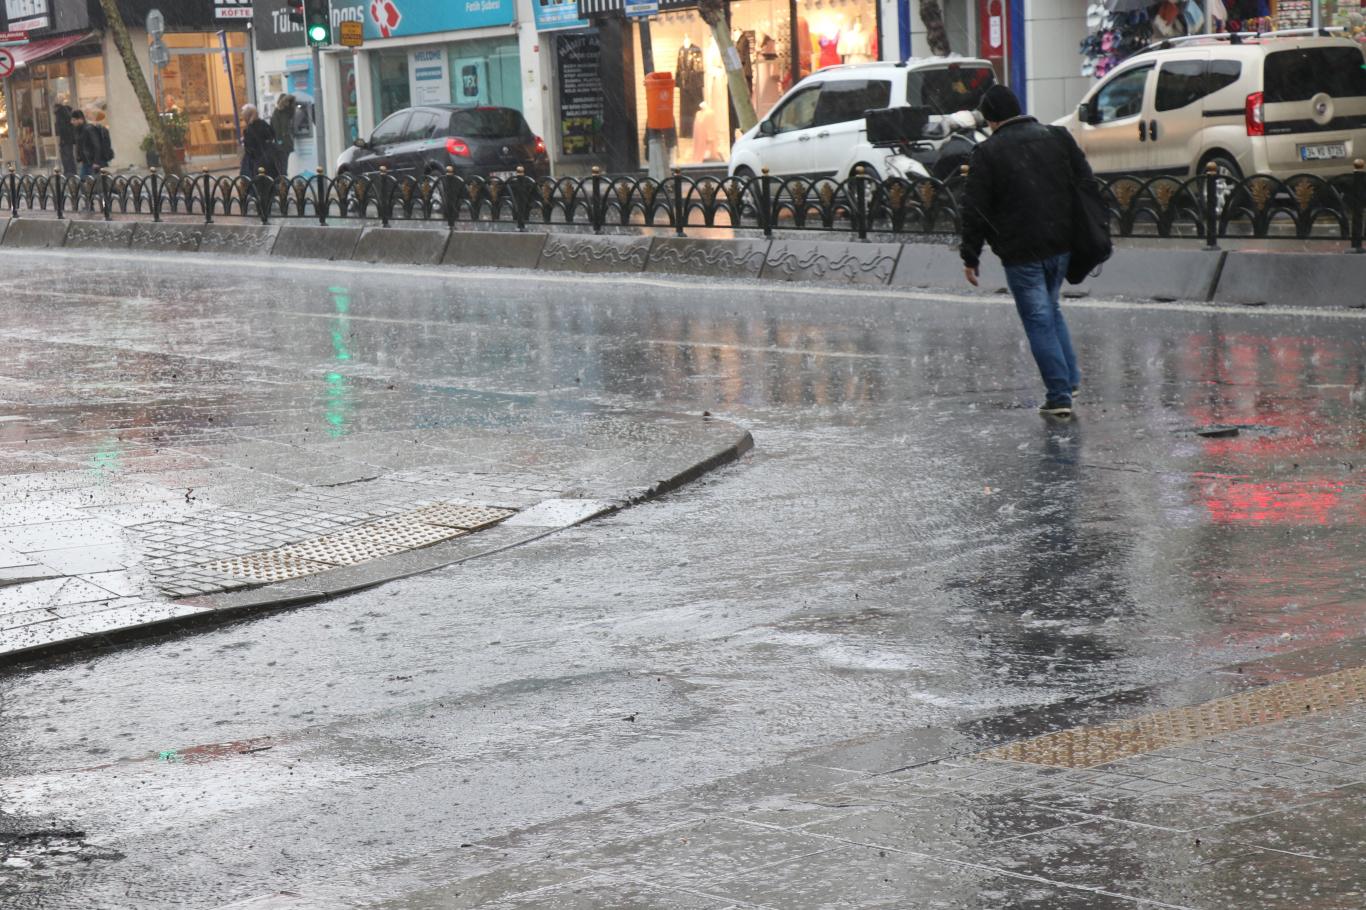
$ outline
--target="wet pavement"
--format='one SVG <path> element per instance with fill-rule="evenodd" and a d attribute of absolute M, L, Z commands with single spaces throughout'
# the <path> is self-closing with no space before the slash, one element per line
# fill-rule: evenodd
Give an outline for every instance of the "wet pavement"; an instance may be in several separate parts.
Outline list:
<path fill-rule="evenodd" d="M 756 450 L 673 494 L 536 543 L 278 615 L 10 673 L 0 680 L 0 841 L 7 845 L 0 890 L 15 907 L 819 906 L 1361 906 L 1360 707 L 1347 703 L 1117 758 L 1105 770 L 1047 767 L 981 753 L 1041 733 L 1207 702 L 1275 675 L 1245 670 L 1267 654 L 1318 654 L 1285 673 L 1310 678 L 1364 663 L 1348 643 L 1364 634 L 1361 442 L 1366 405 L 1362 314 L 1072 302 L 1068 311 L 1085 371 L 1079 418 L 1067 424 L 1040 420 L 1032 368 L 1007 300 L 932 295 L 638 279 L 613 280 L 310 265 L 260 270 L 223 260 L 3 255 L 12 293 L 0 329 L 15 357 L 4 371 L 8 410 L 41 400 L 60 426 L 114 438 L 171 421 L 195 433 L 271 412 L 241 378 L 308 391 L 300 412 L 329 427 L 330 384 L 367 385 L 337 436 L 425 427 L 450 395 L 522 396 L 544 406 L 710 413 L 752 431 Z M 16 420 L 3 428 L 5 474 L 37 474 L 53 455 Z M 275 461 L 293 489 L 327 480 L 286 454 Z M 1263 763 L 1310 768 L 1288 785 Z M 342 328 L 329 287 L 350 295 Z M 1141 813 L 1134 799 L 1166 785 Z"/>

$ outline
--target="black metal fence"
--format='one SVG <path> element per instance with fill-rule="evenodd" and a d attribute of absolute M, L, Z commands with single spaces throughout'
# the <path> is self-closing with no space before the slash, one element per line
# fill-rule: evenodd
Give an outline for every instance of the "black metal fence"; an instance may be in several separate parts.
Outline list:
<path fill-rule="evenodd" d="M 536 178 L 520 174 L 505 180 L 461 177 L 452 170 L 419 178 L 379 175 L 296 178 L 187 176 L 125 176 L 102 173 L 89 177 L 8 173 L 0 183 L 0 216 L 16 217 L 41 212 L 60 218 L 78 212 L 102 217 L 145 216 L 156 222 L 168 218 L 250 218 L 267 225 L 276 219 L 308 219 L 324 225 L 334 220 L 375 220 L 386 226 L 401 221 L 443 221 L 452 229 L 462 222 L 504 222 L 523 230 L 538 225 L 585 225 L 599 233 L 609 226 L 669 227 L 682 237 L 688 228 L 725 228 L 748 231 L 805 230 L 847 233 L 865 240 L 869 235 L 951 234 L 959 231 L 962 175 L 943 182 L 931 178 L 878 180 L 859 172 L 845 181 L 764 175 L 745 178 L 691 177 L 678 172 L 663 180 L 603 175 L 596 170 L 588 177 Z M 1236 179 L 1210 172 L 1195 177 L 1117 178 L 1104 184 L 1117 237 L 1201 238 L 1208 246 L 1229 237 L 1347 240 L 1353 251 L 1361 252 L 1366 219 L 1366 165 L 1357 160 L 1353 172 L 1327 178 L 1305 174 L 1282 179 L 1262 175 Z"/>

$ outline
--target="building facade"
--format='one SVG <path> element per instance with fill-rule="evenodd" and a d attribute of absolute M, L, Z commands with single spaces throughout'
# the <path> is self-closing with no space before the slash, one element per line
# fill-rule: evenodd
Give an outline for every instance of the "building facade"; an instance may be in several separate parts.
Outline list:
<path fill-rule="evenodd" d="M 16 70 L 0 83 L 3 118 L 0 122 L 0 158 L 26 170 L 47 170 L 61 165 L 54 109 L 63 101 L 108 126 L 115 152 L 114 169 L 147 164 L 142 142 L 148 132 L 145 117 L 97 0 L 4 0 L 0 10 L 0 30 L 26 32 L 30 43 L 9 48 L 16 60 Z M 153 0 L 120 0 L 119 6 L 159 113 L 180 118 L 185 130 L 186 165 L 219 169 L 239 157 L 236 116 L 239 105 L 252 99 L 253 65 L 249 33 L 250 7 L 237 0 L 184 0 L 172 3 Z M 165 23 L 166 65 L 153 66 L 150 40 L 145 28 L 147 14 L 159 8 Z"/>

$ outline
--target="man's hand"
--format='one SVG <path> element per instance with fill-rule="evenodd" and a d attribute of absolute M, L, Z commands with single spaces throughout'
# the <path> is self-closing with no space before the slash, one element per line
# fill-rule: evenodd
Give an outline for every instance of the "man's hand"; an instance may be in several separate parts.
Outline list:
<path fill-rule="evenodd" d="M 979 287 L 979 268 L 965 265 L 964 271 L 967 282 L 974 287 Z"/>

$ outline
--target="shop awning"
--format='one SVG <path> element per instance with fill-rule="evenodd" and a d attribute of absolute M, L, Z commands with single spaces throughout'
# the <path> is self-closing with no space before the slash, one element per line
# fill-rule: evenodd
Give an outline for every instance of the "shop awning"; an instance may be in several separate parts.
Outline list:
<path fill-rule="evenodd" d="M 624 16 L 624 0 L 577 0 L 578 13 L 580 18 L 586 18 L 590 16 Z M 665 11 L 697 7 L 697 0 L 660 0 L 659 4 L 661 11 Z"/>
<path fill-rule="evenodd" d="M 72 46 L 93 37 L 95 32 L 84 32 L 32 40 L 29 44 L 10 47 L 16 63 L 16 67 L 21 67 L 55 55 Z"/>

